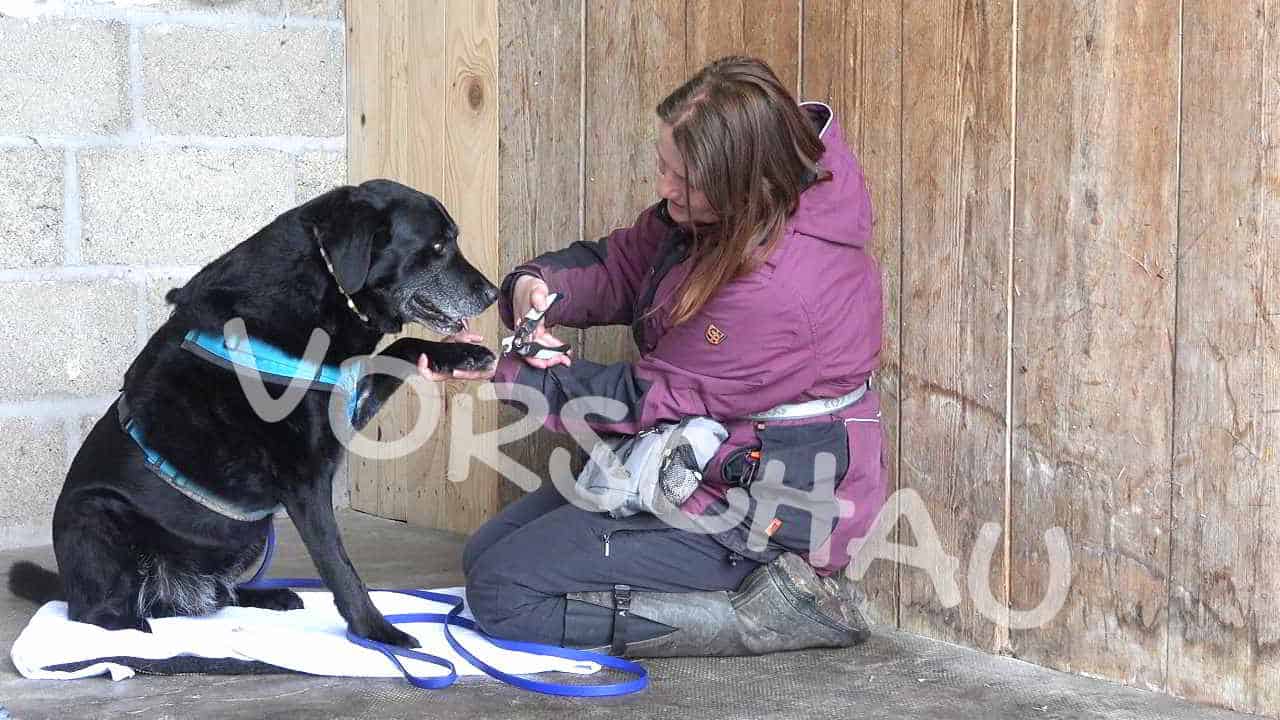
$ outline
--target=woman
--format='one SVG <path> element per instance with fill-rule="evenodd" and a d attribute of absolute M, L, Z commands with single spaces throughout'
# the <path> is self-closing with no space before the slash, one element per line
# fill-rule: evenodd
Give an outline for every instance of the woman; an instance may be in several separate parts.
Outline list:
<path fill-rule="evenodd" d="M 641 359 L 607 366 L 565 356 L 543 360 L 507 353 L 493 376 L 500 395 L 518 385 L 542 393 L 550 406 L 547 427 L 563 431 L 559 410 L 575 397 L 602 396 L 621 401 L 627 410 L 621 421 L 587 416 L 594 430 L 631 433 L 692 416 L 710 416 L 731 432 L 706 468 L 703 483 L 680 508 L 689 518 L 742 518 L 709 531 L 673 527 L 651 514 L 618 519 L 569 504 L 551 483 L 508 507 L 471 537 L 464 554 L 468 601 L 481 627 L 494 636 L 576 647 L 606 648 L 633 656 L 734 655 L 862 642 L 869 632 L 855 605 L 856 592 L 839 571 L 847 565 L 849 543 L 865 535 L 885 495 L 878 396 L 867 386 L 881 346 L 882 300 L 878 268 L 867 251 L 872 215 L 862 173 L 827 105 L 797 104 L 764 62 L 729 56 L 706 67 L 658 105 L 658 186 L 662 201 L 642 212 L 634 224 L 597 242 L 578 242 L 517 267 L 503 282 L 499 311 L 508 327 L 531 308 L 545 309 L 551 291 L 566 297 L 549 309 L 535 337 L 544 345 L 561 344 L 547 328 L 630 324 Z"/>

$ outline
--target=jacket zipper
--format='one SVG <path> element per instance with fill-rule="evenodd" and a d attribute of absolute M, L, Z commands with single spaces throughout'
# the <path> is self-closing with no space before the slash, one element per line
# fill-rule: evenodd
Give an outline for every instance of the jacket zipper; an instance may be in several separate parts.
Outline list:
<path fill-rule="evenodd" d="M 599 536 L 603 543 L 603 552 L 605 557 L 610 557 L 610 545 L 612 536 L 618 533 L 641 532 L 647 532 L 663 528 L 632 529 L 622 528 L 613 530 L 600 531 Z"/>
<path fill-rule="evenodd" d="M 633 339 L 642 350 L 646 348 L 643 333 L 643 317 L 652 304 L 659 286 L 670 270 L 685 260 L 688 254 L 688 241 L 680 230 L 673 230 L 669 236 L 667 249 L 656 265 L 650 268 L 650 280 L 634 310 L 634 320 L 632 326 Z"/>

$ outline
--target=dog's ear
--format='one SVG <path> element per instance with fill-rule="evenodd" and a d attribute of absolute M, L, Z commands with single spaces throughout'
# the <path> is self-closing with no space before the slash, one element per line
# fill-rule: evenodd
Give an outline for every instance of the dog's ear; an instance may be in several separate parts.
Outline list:
<path fill-rule="evenodd" d="M 364 287 L 371 265 L 373 237 L 384 224 L 384 213 L 372 205 L 358 188 L 345 186 L 330 191 L 306 203 L 299 209 L 299 218 L 308 235 L 322 246 L 343 289 L 349 294 L 357 292 Z"/>

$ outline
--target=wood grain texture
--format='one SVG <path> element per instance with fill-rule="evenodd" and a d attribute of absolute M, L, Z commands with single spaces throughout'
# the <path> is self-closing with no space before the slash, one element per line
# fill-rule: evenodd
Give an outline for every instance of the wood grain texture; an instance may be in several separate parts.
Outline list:
<path fill-rule="evenodd" d="M 443 26 L 445 38 L 443 62 L 437 69 L 445 79 L 443 95 L 437 101 L 444 121 L 438 151 L 443 173 L 439 196 L 460 227 L 459 244 L 471 264 L 493 280 L 499 274 L 498 227 L 498 163 L 497 0 L 446 0 Z M 473 531 L 500 508 L 498 471 L 473 459 L 461 477 L 448 477 L 444 469 L 452 456 L 471 453 L 481 441 L 454 433 L 453 423 L 470 421 L 473 433 L 489 432 L 498 426 L 499 404 L 476 400 L 477 383 L 449 382 L 443 384 L 450 411 L 419 456 L 409 458 L 416 471 L 409 478 L 409 521 L 413 524 L 459 532 Z M 495 346 L 501 331 L 495 306 L 474 320 L 471 327 Z M 471 418 L 454 410 L 454 393 L 470 395 Z"/>
<path fill-rule="evenodd" d="M 919 0 L 903 3 L 902 222 L 900 484 L 922 496 L 946 552 L 961 561 L 955 577 L 962 591 L 959 605 L 945 607 L 929 575 L 908 567 L 900 572 L 902 628 L 985 650 L 997 650 L 1004 642 L 1003 628 L 979 608 L 968 590 L 970 562 L 983 524 L 1005 522 L 1005 474 L 1009 227 L 1012 86 L 1011 82 L 1012 4 L 997 2 Z M 999 604 L 1006 603 L 1003 552 L 992 558 L 989 573 L 972 581 L 986 586 Z"/>
<path fill-rule="evenodd" d="M 390 178 L 440 198 L 461 227 L 460 245 L 472 264 L 492 278 L 498 271 L 497 218 L 496 3 L 453 0 L 381 0 L 348 7 L 349 175 L 353 183 L 376 177 Z M 465 442 L 453 440 L 444 411 L 454 393 L 466 391 L 462 382 L 428 386 L 424 397 L 445 420 L 437 425 L 428 442 L 409 454 L 391 458 L 351 458 L 353 507 L 387 517 L 454 531 L 472 530 L 498 508 L 496 473 L 474 462 L 466 482 L 452 483 L 445 477 L 450 453 L 466 453 Z M 389 401 L 362 434 L 385 443 L 407 437 L 419 421 L 419 395 L 404 388 Z M 472 429 L 478 434 L 496 426 L 496 408 L 479 404 Z M 490 310 L 474 326 L 490 340 L 498 337 L 496 314 Z M 435 337 L 417 326 L 407 326 L 404 335 Z"/>
<path fill-rule="evenodd" d="M 806 0 L 804 7 L 803 33 L 802 84 L 798 99 L 824 102 L 830 105 L 839 113 L 850 142 L 854 139 L 849 126 L 845 104 L 846 76 L 851 68 L 857 66 L 856 45 L 849 44 L 846 37 L 846 13 L 852 16 L 852 29 L 856 31 L 860 28 L 861 10 L 859 0 Z"/>
<path fill-rule="evenodd" d="M 726 55 L 742 54 L 746 48 L 744 26 L 745 0 L 688 0 L 686 21 L 687 51 L 686 74 L 691 75 L 708 63 Z"/>
<path fill-rule="evenodd" d="M 1277 80 L 1277 8 L 1254 0 L 1224 5 L 1199 1 L 1185 2 L 1179 237 L 1177 280 L 1178 315 L 1175 365 L 1174 512 L 1168 689 L 1176 695 L 1271 717 L 1280 713 L 1280 540 L 1280 351 L 1280 246 L 1277 217 L 1280 176 L 1274 145 L 1280 132 Z"/>
<path fill-rule="evenodd" d="M 743 0 L 743 53 L 762 59 L 768 63 L 785 87 L 793 94 L 798 94 L 799 68 L 800 0 Z"/>
<path fill-rule="evenodd" d="M 510 269 L 542 253 L 561 249 L 581 237 L 581 85 L 583 0 L 536 1 L 532 0 L 505 0 L 499 3 L 500 130 L 499 135 L 499 272 L 495 282 Z M 506 453 L 545 479 L 549 475 L 549 453 L 558 445 L 570 450 L 576 445 L 569 437 L 542 431 L 504 448 Z M 584 333 L 566 327 L 557 329 L 556 335 L 581 353 Z M 515 483 L 503 482 L 499 488 L 503 505 L 525 494 Z M 503 406 L 503 423 L 516 422 L 519 413 Z"/>
<path fill-rule="evenodd" d="M 1019 4 L 1017 191 L 1015 214 L 1012 506 L 1012 605 L 1016 611 L 1035 607 L 1046 593 L 1048 579 L 1044 532 L 1060 526 L 1069 538 L 1073 574 L 1065 607 L 1044 626 L 1011 632 L 1013 654 L 1031 662 L 1156 689 L 1164 687 L 1167 643 L 1174 313 L 1178 100 L 1178 1 L 1128 1 Z"/>
<path fill-rule="evenodd" d="M 439 104 L 425 101 L 443 94 L 443 78 L 436 70 L 444 53 L 443 3 L 406 0 L 381 0 L 375 3 L 354 3 L 347 14 L 348 42 L 349 113 L 348 172 L 352 184 L 384 176 L 430 193 L 437 193 L 444 180 L 438 150 L 444 122 Z M 388 458 L 368 458 L 351 454 L 352 507 L 392 519 L 408 519 L 408 482 L 420 459 L 407 456 Z M 390 443 L 406 436 L 418 416 L 416 399 L 402 390 L 361 433 L 368 438 Z M 427 337 L 425 330 L 412 325 L 405 328 L 405 335 Z"/>
<path fill-rule="evenodd" d="M 584 185 L 584 236 L 594 240 L 617 228 L 630 226 L 641 210 L 659 200 L 654 180 L 656 172 L 656 104 L 686 79 L 684 28 L 686 9 L 684 0 L 631 0 L 617 3 L 594 0 L 588 3 L 586 38 Z M 638 355 L 628 327 L 594 328 L 586 333 L 584 357 L 604 363 L 635 360 Z"/>

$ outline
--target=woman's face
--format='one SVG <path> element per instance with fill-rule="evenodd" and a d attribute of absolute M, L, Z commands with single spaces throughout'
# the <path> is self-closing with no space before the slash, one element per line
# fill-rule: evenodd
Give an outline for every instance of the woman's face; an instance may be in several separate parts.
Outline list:
<path fill-rule="evenodd" d="M 657 158 L 659 195 L 666 200 L 669 213 L 672 219 L 679 223 L 709 224 L 716 222 L 717 216 L 711 208 L 704 193 L 688 185 L 686 169 L 673 138 L 673 129 L 671 124 L 658 120 Z"/>

